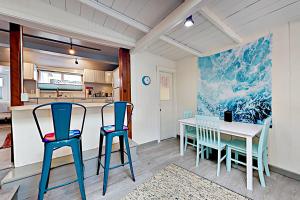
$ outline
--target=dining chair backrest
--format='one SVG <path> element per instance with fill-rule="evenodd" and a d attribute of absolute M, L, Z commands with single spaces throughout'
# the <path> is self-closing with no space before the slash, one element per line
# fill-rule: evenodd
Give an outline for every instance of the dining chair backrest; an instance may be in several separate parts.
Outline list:
<path fill-rule="evenodd" d="M 196 115 L 196 127 L 197 135 L 199 135 L 199 140 L 205 142 L 205 143 L 216 144 L 219 146 L 220 146 L 220 128 L 219 119 L 218 117 L 214 117 L 206 116 Z"/>
<path fill-rule="evenodd" d="M 193 112 L 191 111 L 184 111 L 183 116 L 184 119 L 192 118 L 193 116 Z"/>
<path fill-rule="evenodd" d="M 258 149 L 258 153 L 262 153 L 265 149 L 266 150 L 268 146 L 268 142 L 269 132 L 271 121 L 271 117 L 269 117 L 265 119 L 262 131 L 261 130 L 261 134 L 259 140 Z"/>
<path fill-rule="evenodd" d="M 112 105 L 114 106 L 114 119 L 115 131 L 121 131 L 125 129 L 123 128 L 126 114 L 127 109 L 130 112 L 127 112 L 127 127 L 129 123 L 130 122 L 133 110 L 134 107 L 132 103 L 124 101 L 116 101 L 116 102 L 105 104 L 101 109 L 102 122 L 102 126 L 105 126 L 104 119 L 104 110 L 107 106 Z M 128 108 L 129 106 L 129 110 Z"/>
<path fill-rule="evenodd" d="M 33 111 L 33 115 L 39 132 L 42 140 L 44 136 L 43 135 L 38 119 L 37 114 L 37 110 L 38 110 L 44 107 L 49 106 L 51 107 L 52 119 L 54 130 L 55 137 L 55 141 L 65 140 L 69 139 L 70 135 L 70 127 L 71 121 L 72 109 L 73 105 L 75 105 L 82 108 L 83 110 L 83 117 L 81 127 L 80 135 L 82 134 L 85 118 L 86 113 L 86 109 L 83 105 L 75 103 L 65 102 L 52 102 L 54 103 L 49 103 L 40 105 L 34 108 Z"/>

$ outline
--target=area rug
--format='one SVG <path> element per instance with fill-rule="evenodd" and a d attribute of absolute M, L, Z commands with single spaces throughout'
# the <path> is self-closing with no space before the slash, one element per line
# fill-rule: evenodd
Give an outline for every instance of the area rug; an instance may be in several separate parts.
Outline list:
<path fill-rule="evenodd" d="M 9 148 L 11 147 L 11 133 L 8 133 L 6 136 L 5 140 L 3 144 L 0 148 L 0 149 Z"/>
<path fill-rule="evenodd" d="M 136 200 L 159 199 L 163 200 L 167 199 L 178 200 L 197 200 L 201 199 L 210 200 L 244 200 L 249 198 L 245 197 L 226 188 L 215 183 L 196 174 L 174 164 L 170 164 L 165 168 L 160 171 L 155 175 L 145 182 L 139 186 L 125 197 L 124 196 L 123 200 Z"/>

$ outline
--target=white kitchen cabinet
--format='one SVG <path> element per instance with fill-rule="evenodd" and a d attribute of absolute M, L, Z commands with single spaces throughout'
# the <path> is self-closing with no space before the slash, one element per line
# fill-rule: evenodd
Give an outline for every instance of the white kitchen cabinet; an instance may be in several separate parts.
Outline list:
<path fill-rule="evenodd" d="M 119 77 L 119 68 L 116 68 L 113 72 L 113 79 L 112 84 L 113 82 L 113 88 L 119 88 L 120 84 Z"/>
<path fill-rule="evenodd" d="M 24 80 L 37 80 L 37 68 L 35 64 L 29 63 L 24 63 L 24 77 L 23 75 Z"/>
<path fill-rule="evenodd" d="M 107 83 L 111 84 L 113 79 L 113 72 L 111 71 L 105 71 L 105 83 Z"/>
<path fill-rule="evenodd" d="M 95 70 L 88 69 L 84 69 L 84 82 L 95 83 L 106 83 L 106 76 L 107 76 L 105 71 Z"/>
<path fill-rule="evenodd" d="M 94 70 L 95 78 L 95 82 L 98 83 L 105 83 L 105 72 L 103 71 Z"/>
<path fill-rule="evenodd" d="M 95 76 L 94 71 L 96 70 L 84 69 L 84 82 L 88 82 L 92 83 L 95 82 Z"/>

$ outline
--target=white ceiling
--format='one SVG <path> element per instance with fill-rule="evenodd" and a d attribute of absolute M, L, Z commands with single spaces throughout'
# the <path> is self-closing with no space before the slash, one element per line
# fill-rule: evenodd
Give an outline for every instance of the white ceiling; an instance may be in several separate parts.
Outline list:
<path fill-rule="evenodd" d="M 223 49 L 237 44 L 227 31 L 228 29 L 242 39 L 252 38 L 251 36 L 268 32 L 271 28 L 288 22 L 292 20 L 300 19 L 300 0 L 203 0 L 191 13 L 196 24 L 189 28 L 184 27 L 182 22 L 164 34 L 173 41 L 173 44 L 159 39 L 149 46 L 147 50 L 155 54 L 160 55 L 175 61 L 188 56 L 193 55 L 193 50 L 200 53 L 205 54 L 219 49 Z M 89 0 L 106 7 L 122 15 L 126 18 L 131 19 L 151 30 L 180 5 L 185 1 L 182 0 Z M 89 6 L 80 0 L 40 0 L 49 5 L 64 11 L 70 14 L 79 16 L 89 21 L 110 29 L 121 34 L 129 37 L 137 41 L 147 34 L 147 31 L 138 29 L 102 12 L 96 6 Z M 215 21 L 210 19 L 203 12 L 202 7 L 207 8 L 214 16 Z M 180 44 L 174 46 L 174 42 Z M 220 26 L 216 25 L 216 20 Z M 225 30 L 220 27 L 226 27 Z"/>

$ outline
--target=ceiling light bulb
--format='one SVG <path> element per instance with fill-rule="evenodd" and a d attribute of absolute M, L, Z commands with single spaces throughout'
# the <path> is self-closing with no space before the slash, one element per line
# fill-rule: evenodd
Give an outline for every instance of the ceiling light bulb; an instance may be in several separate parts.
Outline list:
<path fill-rule="evenodd" d="M 69 50 L 69 54 L 74 55 L 75 54 L 75 50 L 73 48 L 72 50 L 72 46 Z"/>
<path fill-rule="evenodd" d="M 184 23 L 184 24 L 186 27 L 190 27 L 194 25 L 194 21 L 193 20 L 192 15 L 187 18 L 186 19 Z"/>

